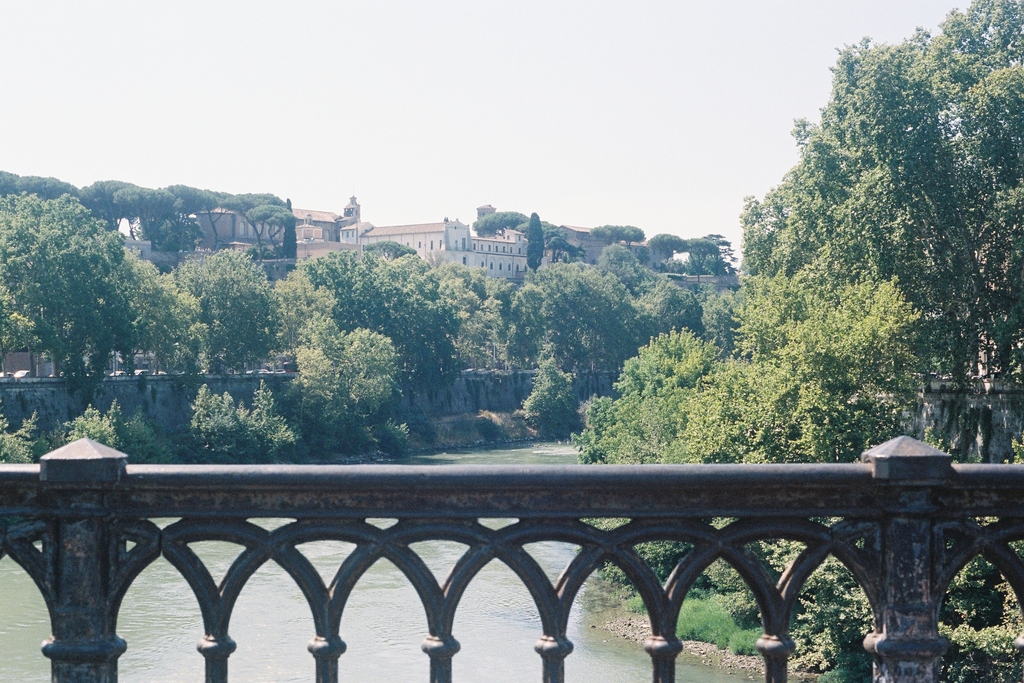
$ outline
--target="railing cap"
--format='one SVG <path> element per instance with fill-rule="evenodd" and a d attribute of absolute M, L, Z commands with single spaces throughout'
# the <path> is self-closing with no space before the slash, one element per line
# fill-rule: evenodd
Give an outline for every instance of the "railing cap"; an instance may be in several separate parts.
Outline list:
<path fill-rule="evenodd" d="M 43 456 L 40 460 L 40 481 L 51 484 L 113 484 L 118 482 L 125 473 L 127 456 L 119 451 L 87 438 L 83 438 L 66 445 Z"/>
<path fill-rule="evenodd" d="M 874 479 L 881 479 L 929 481 L 946 479 L 952 472 L 952 456 L 921 441 L 908 436 L 900 436 L 873 447 L 862 454 L 862 461 L 872 465 Z"/>

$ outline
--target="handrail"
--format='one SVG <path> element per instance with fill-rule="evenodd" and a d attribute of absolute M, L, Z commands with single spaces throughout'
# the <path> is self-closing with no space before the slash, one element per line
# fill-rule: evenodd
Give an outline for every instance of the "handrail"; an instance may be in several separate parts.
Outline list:
<path fill-rule="evenodd" d="M 43 645 L 57 683 L 113 683 L 125 644 L 114 631 L 121 600 L 137 574 L 163 555 L 194 588 L 207 632 L 200 644 L 208 683 L 225 683 L 234 643 L 227 633 L 234 601 L 249 577 L 266 561 L 285 567 L 307 598 L 316 630 L 310 643 L 318 683 L 336 683 L 345 646 L 338 631 L 347 596 L 367 568 L 385 556 L 414 584 L 427 612 L 429 629 L 424 642 L 432 683 L 450 683 L 458 643 L 450 632 L 460 597 L 477 572 L 492 559 L 502 560 L 520 577 L 535 600 L 544 629 L 536 646 L 545 683 L 560 683 L 572 645 L 565 635 L 570 608 L 585 580 L 607 562 L 618 565 L 638 589 L 650 616 L 651 634 L 645 643 L 657 683 L 674 682 L 674 660 L 681 647 L 674 630 L 685 594 L 702 571 L 719 558 L 729 562 L 752 589 L 760 607 L 765 633 L 756 645 L 765 659 L 765 681 L 783 683 L 794 644 L 787 634 L 792 613 L 805 580 L 831 554 L 846 565 L 864 589 L 874 613 L 874 630 L 864 638 L 879 683 L 937 682 L 945 640 L 938 635 L 938 612 L 949 582 L 970 559 L 981 553 L 1003 573 L 1020 598 L 1024 595 L 1024 563 L 1009 545 L 1024 536 L 1024 465 L 952 465 L 948 455 L 905 436 L 869 450 L 859 464 L 581 466 L 192 466 L 128 465 L 126 455 L 84 439 L 44 456 L 39 465 L 0 465 L 0 517 L 5 519 L 0 548 L 30 573 L 48 605 L 54 636 Z M 752 541 L 794 539 L 807 546 L 777 583 L 745 546 Z M 423 540 L 455 540 L 469 548 L 440 585 L 410 546 Z M 315 540 L 343 540 L 356 545 L 327 586 L 297 546 Z M 692 547 L 663 585 L 633 547 L 653 540 L 683 541 Z M 581 550 L 553 585 L 524 546 L 544 539 L 575 543 Z M 245 548 L 218 586 L 188 544 L 205 540 L 231 541 Z M 247 520 L 261 516 L 296 520 L 269 532 Z M 603 529 L 587 521 L 599 517 L 627 518 L 629 523 Z M 515 523 L 491 530 L 480 518 L 515 518 Z M 366 522 L 370 516 L 399 520 L 384 530 Z M 162 530 L 149 520 L 159 517 L 181 518 Z"/>

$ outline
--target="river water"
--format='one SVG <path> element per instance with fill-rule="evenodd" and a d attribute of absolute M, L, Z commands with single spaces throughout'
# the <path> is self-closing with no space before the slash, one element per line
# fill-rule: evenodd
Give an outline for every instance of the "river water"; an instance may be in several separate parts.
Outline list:
<path fill-rule="evenodd" d="M 414 683 L 428 679 L 429 662 L 419 647 L 427 632 L 425 615 L 414 590 L 398 569 L 383 559 L 365 573 L 346 606 L 340 634 L 349 648 L 339 661 L 341 680 L 356 683 Z M 542 632 L 533 601 L 516 576 L 500 562 L 492 562 L 474 578 L 459 606 L 452 633 L 463 647 L 453 660 L 453 678 L 459 683 L 518 683 L 541 678 L 541 662 L 532 647 Z M 204 680 L 203 659 L 194 647 L 204 632 L 198 606 L 189 586 L 162 557 L 147 568 L 128 591 L 119 614 L 118 633 L 129 645 L 118 666 L 121 683 L 173 683 Z M 236 604 L 229 630 L 238 647 L 229 664 L 231 680 L 249 683 L 311 681 L 315 667 L 306 647 L 314 632 L 304 597 L 286 572 L 270 561 L 251 578 Z M 571 614 L 568 636 L 576 648 L 565 662 L 568 683 L 639 683 L 651 680 L 650 660 L 640 645 L 613 636 L 600 627 L 618 608 L 605 590 L 592 581 L 585 586 Z M 44 603 L 30 579 L 10 558 L 0 560 L 0 682 L 49 682 L 49 664 L 38 648 L 50 632 Z M 559 444 L 536 444 L 517 448 L 409 457 L 402 464 L 575 464 L 576 450 Z M 324 576 L 330 578 L 352 546 L 324 541 L 299 547 Z M 464 549 L 455 543 L 431 542 L 413 545 L 440 581 Z M 703 666 L 684 654 L 677 665 L 677 680 L 686 683 L 738 683 L 743 678 Z M 558 543 L 539 543 L 528 548 L 553 579 L 571 559 L 576 547 Z M 237 545 L 213 542 L 191 545 L 219 580 L 237 554 Z M 268 529 L 286 520 L 265 520 Z M 161 527 L 174 520 L 157 520 Z"/>

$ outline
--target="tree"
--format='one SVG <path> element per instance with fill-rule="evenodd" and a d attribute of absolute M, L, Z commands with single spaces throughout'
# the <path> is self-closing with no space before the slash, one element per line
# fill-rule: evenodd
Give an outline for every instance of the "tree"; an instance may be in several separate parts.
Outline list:
<path fill-rule="evenodd" d="M 0 196 L 16 195 L 23 193 L 35 195 L 41 199 L 56 199 L 66 195 L 78 198 L 79 194 L 79 189 L 70 184 L 51 177 L 21 176 L 14 174 L 0 171 Z"/>
<path fill-rule="evenodd" d="M 363 328 L 382 334 L 391 339 L 398 352 L 403 384 L 409 388 L 422 389 L 443 385 L 450 381 L 458 370 L 455 340 L 458 330 L 458 318 L 452 303 L 440 296 L 440 282 L 437 272 L 421 259 L 408 256 L 389 261 L 367 253 L 360 259 L 350 252 L 333 252 L 324 257 L 305 261 L 298 268 L 314 287 L 325 287 L 335 299 L 335 307 L 332 317 L 339 330 L 347 332 Z"/>
<path fill-rule="evenodd" d="M 18 335 L 31 329 L 31 341 L 58 363 L 74 390 L 83 389 L 103 376 L 112 353 L 117 351 L 127 358 L 133 346 L 130 302 L 118 280 L 125 255 L 122 236 L 110 232 L 75 199 L 67 195 L 55 200 L 41 200 L 32 194 L 0 199 L 0 279 L 15 304 L 12 310 L 28 322 L 17 322 Z"/>
<path fill-rule="evenodd" d="M 173 194 L 166 190 L 155 190 L 127 184 L 113 193 L 113 202 L 125 212 L 129 221 L 129 230 L 133 239 L 147 239 L 152 241 L 155 248 L 160 249 L 165 246 L 165 224 L 173 220 L 176 198 Z"/>
<path fill-rule="evenodd" d="M 550 262 L 554 263 L 559 261 L 570 262 L 584 258 L 586 253 L 584 248 L 573 244 L 568 241 L 566 233 L 564 229 L 560 227 L 553 227 L 550 229 L 544 228 L 545 246 L 550 255 Z"/>
<path fill-rule="evenodd" d="M 843 50 L 833 70 L 833 90 L 818 125 L 799 120 L 794 134 L 801 150 L 799 163 L 762 201 L 749 200 L 743 213 L 745 267 L 750 273 L 791 275 L 808 268 L 839 284 L 894 278 L 906 299 L 923 315 L 916 349 L 931 371 L 964 383 L 982 371 L 1017 380 L 1024 375 L 1024 156 L 1024 71 L 1018 37 L 1024 21 L 1019 0 L 976 0 L 966 12 L 952 11 L 935 37 L 922 32 L 896 45 L 873 45 L 869 40 Z"/>
<path fill-rule="evenodd" d="M 332 317 L 336 304 L 335 298 L 326 287 L 314 287 L 303 270 L 295 270 L 286 278 L 277 282 L 274 288 L 274 293 L 277 303 L 277 309 L 280 313 L 280 324 L 278 328 L 277 350 L 294 353 L 301 343 L 301 335 L 304 328 L 310 320 L 319 317 L 328 318 Z"/>
<path fill-rule="evenodd" d="M 534 366 L 542 355 L 550 356 L 563 371 L 574 372 L 581 370 L 617 370 L 626 359 L 635 354 L 642 332 L 633 300 L 628 291 L 615 276 L 580 264 L 553 264 L 528 276 L 526 284 L 514 294 L 509 331 L 509 353 L 512 360 L 522 366 Z"/>
<path fill-rule="evenodd" d="M 199 321 L 206 329 L 204 352 L 207 367 L 214 371 L 239 370 L 266 358 L 275 345 L 279 321 L 276 303 L 264 272 L 243 255 L 232 251 L 221 251 L 196 260 L 187 261 L 175 270 L 176 284 L 199 301 Z"/>
<path fill-rule="evenodd" d="M 606 397 L 594 400 L 587 410 L 585 430 L 573 440 L 580 449 L 580 458 L 583 463 L 660 462 L 676 438 L 686 419 L 679 412 L 689 394 L 712 369 L 717 353 L 713 346 L 700 341 L 690 331 L 674 331 L 659 336 L 641 349 L 636 357 L 627 360 L 615 388 L 620 397 L 616 399 Z"/>
<path fill-rule="evenodd" d="M 580 420 L 578 410 L 579 402 L 574 391 L 572 375 L 560 371 L 553 359 L 545 359 L 540 365 L 534 378 L 533 389 L 523 404 L 524 413 L 527 424 L 538 430 L 544 438 L 565 439 L 580 428 Z"/>
<path fill-rule="evenodd" d="M 637 309 L 647 316 L 648 324 L 647 337 L 653 337 L 663 333 L 688 329 L 696 335 L 703 335 L 705 328 L 703 320 L 704 309 L 693 293 L 675 285 L 662 277 L 656 279 L 652 287 L 637 300 Z"/>
<path fill-rule="evenodd" d="M 179 287 L 171 274 L 161 275 L 153 264 L 139 259 L 130 253 L 126 255 L 119 279 L 129 300 L 133 317 L 131 338 L 134 352 L 153 354 L 157 368 L 195 373 L 199 371 L 204 343 L 207 337 L 207 326 L 200 322 L 200 304 L 196 297 Z"/>
<path fill-rule="evenodd" d="M 601 270 L 615 276 L 634 295 L 638 295 L 652 286 L 656 279 L 655 274 L 641 264 L 634 254 L 628 249 L 617 244 L 612 244 L 602 250 L 597 266 Z"/>
<path fill-rule="evenodd" d="M 435 270 L 439 279 L 439 295 L 454 306 L 458 320 L 458 332 L 455 342 L 461 368 L 492 368 L 501 367 L 506 356 L 505 340 L 514 285 L 504 279 L 488 277 L 479 269 L 448 263 Z"/>
<path fill-rule="evenodd" d="M 391 340 L 380 334 L 361 328 L 348 332 L 342 332 L 330 317 L 316 316 L 309 321 L 303 331 L 303 342 L 296 352 L 299 375 L 294 384 L 293 412 L 312 453 L 321 457 L 339 453 L 357 453 L 372 449 L 375 443 L 370 427 L 373 422 L 384 422 L 384 416 L 398 394 L 398 356 Z"/>
<path fill-rule="evenodd" d="M 30 348 L 38 342 L 33 333 L 34 326 L 32 320 L 24 313 L 20 311 L 6 284 L 0 282 L 0 370 L 6 371 L 5 360 L 7 354 L 20 349 Z"/>
<path fill-rule="evenodd" d="M 104 221 L 108 230 L 115 232 L 119 229 L 121 220 L 126 220 L 132 217 L 130 209 L 115 198 L 117 192 L 126 188 L 136 187 L 129 183 L 113 180 L 99 181 L 83 188 L 80 192 L 81 201 L 96 217 Z"/>
<path fill-rule="evenodd" d="M 276 240 L 282 238 L 288 229 L 294 230 L 296 220 L 294 214 L 285 207 L 273 204 L 263 204 L 248 210 L 245 214 L 246 219 L 253 227 L 257 237 L 258 260 L 263 260 L 263 239 L 265 235 L 273 248 Z"/>
<path fill-rule="evenodd" d="M 732 268 L 723 255 L 723 250 L 731 255 L 731 246 L 728 241 L 716 235 L 709 235 L 708 237 L 690 240 L 688 244 L 688 256 L 684 264 L 684 270 L 687 274 L 700 276 L 705 275 L 714 276 L 731 274 Z"/>
<path fill-rule="evenodd" d="M 285 201 L 274 195 L 263 193 L 250 193 L 246 194 L 221 196 L 220 207 L 234 212 L 244 218 L 252 228 L 258 240 L 254 253 L 257 260 L 262 260 L 266 252 L 263 243 L 264 237 L 269 241 L 272 249 L 275 244 L 275 240 L 279 238 L 283 241 L 285 235 L 295 227 L 295 217 Z"/>
<path fill-rule="evenodd" d="M 522 213 L 516 212 L 496 212 L 484 216 L 473 223 L 473 230 L 480 236 L 492 236 L 499 233 L 503 233 L 507 229 L 514 228 L 528 222 L 528 217 Z"/>
<path fill-rule="evenodd" d="M 416 255 L 417 253 L 414 248 L 390 240 L 386 240 L 368 245 L 364 247 L 364 253 L 369 253 L 377 255 L 386 260 L 393 260 L 408 255 Z"/>
<path fill-rule="evenodd" d="M 208 217 L 219 203 L 220 197 L 217 193 L 184 185 L 173 185 L 163 189 L 176 197 L 169 217 L 160 227 L 161 236 L 157 248 L 163 251 L 190 251 L 194 249 L 197 242 L 202 235 L 202 230 L 196 217 L 205 213 Z"/>
<path fill-rule="evenodd" d="M 677 253 L 683 253 L 689 251 L 689 241 L 678 236 L 669 234 L 661 233 L 649 239 L 647 244 L 656 259 L 670 259 Z"/>
<path fill-rule="evenodd" d="M 294 214 L 292 214 L 292 220 L 288 221 L 285 226 L 282 247 L 283 257 L 289 259 L 295 259 L 297 256 L 297 246 L 296 223 Z M 292 213 L 292 205 L 290 198 L 286 199 L 286 208 L 289 213 Z"/>
<path fill-rule="evenodd" d="M 743 305 L 743 290 L 736 292 L 729 291 L 719 292 L 711 285 L 702 285 L 699 291 L 699 299 L 702 309 L 701 323 L 704 330 L 702 337 L 705 341 L 712 343 L 718 348 L 722 359 L 730 358 L 734 354 L 736 334 L 739 323 L 736 315 Z"/>
<path fill-rule="evenodd" d="M 540 219 L 536 213 L 532 213 L 530 218 L 527 233 L 527 265 L 531 270 L 536 271 L 542 263 L 544 251 L 544 234 Z"/>
<path fill-rule="evenodd" d="M 628 247 L 632 243 L 638 243 L 644 241 L 644 232 L 640 229 L 634 226 L 625 226 L 606 225 L 593 228 L 589 233 L 593 238 L 604 241 L 607 245 L 617 242 L 625 242 Z"/>

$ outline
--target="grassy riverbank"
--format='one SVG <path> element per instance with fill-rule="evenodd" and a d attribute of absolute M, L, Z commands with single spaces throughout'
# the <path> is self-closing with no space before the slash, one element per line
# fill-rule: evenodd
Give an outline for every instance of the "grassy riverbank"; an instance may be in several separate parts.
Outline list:
<path fill-rule="evenodd" d="M 735 625 L 724 610 L 711 607 L 708 600 L 699 598 L 685 601 L 677 634 L 684 646 L 677 661 L 683 666 L 706 667 L 742 680 L 763 680 L 764 661 L 753 648 L 753 643 L 760 634 L 760 630 L 748 644 L 749 633 Z M 608 581 L 595 576 L 588 582 L 583 598 L 586 628 L 602 629 L 616 637 L 641 645 L 650 634 L 650 624 L 638 598 L 624 598 L 621 588 Z M 797 683 L 815 681 L 819 678 L 807 672 L 790 672 L 790 680 Z M 734 643 L 742 643 L 738 653 L 728 647 L 730 638 Z M 717 644 L 718 639 L 724 642 L 723 647 Z"/>

